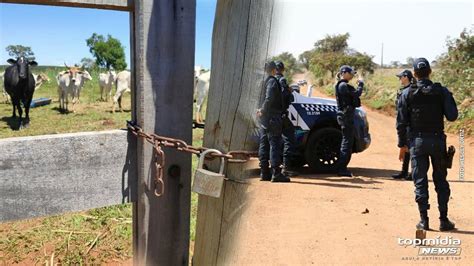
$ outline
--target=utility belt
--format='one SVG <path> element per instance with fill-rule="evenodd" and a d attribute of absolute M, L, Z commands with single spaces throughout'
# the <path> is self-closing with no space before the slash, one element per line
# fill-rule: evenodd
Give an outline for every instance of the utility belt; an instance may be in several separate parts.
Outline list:
<path fill-rule="evenodd" d="M 437 131 L 433 132 L 409 132 L 410 138 L 423 137 L 441 137 L 445 138 L 446 137 L 443 131 Z M 452 167 L 452 163 L 454 158 L 455 151 L 455 147 L 451 145 L 450 145 L 447 150 L 445 154 L 446 164 L 446 168 L 449 169 Z"/>

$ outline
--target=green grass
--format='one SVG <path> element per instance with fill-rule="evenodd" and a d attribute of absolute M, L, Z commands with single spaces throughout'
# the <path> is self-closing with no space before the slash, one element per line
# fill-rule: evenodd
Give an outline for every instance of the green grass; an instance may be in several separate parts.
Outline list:
<path fill-rule="evenodd" d="M 60 68 L 56 69 L 45 69 L 33 73 L 46 73 L 51 80 L 47 83 L 43 84 L 34 94 L 34 98 L 46 97 L 54 99 L 52 104 L 30 109 L 30 127 L 20 131 L 15 131 L 11 130 L 11 125 L 17 126 L 16 120 L 11 119 L 12 111 L 12 106 L 5 103 L 2 98 L 0 102 L 0 138 L 23 136 L 30 136 L 47 134 L 68 133 L 86 131 L 94 131 L 112 129 L 125 128 L 125 121 L 130 119 L 130 95 L 126 93 L 123 100 L 124 112 L 120 112 L 112 113 L 112 102 L 99 102 L 100 92 L 98 84 L 98 72 L 91 72 L 93 80 L 86 82 L 80 96 L 80 103 L 76 104 L 76 112 L 65 114 L 59 112 L 58 107 L 57 83 L 55 77 L 58 72 L 63 69 Z"/>
<path fill-rule="evenodd" d="M 131 224 L 132 208 L 130 204 L 124 204 L 80 212 L 35 219 L 17 221 L 0 224 L 0 258 L 1 264 L 9 265 L 13 263 L 32 264 L 44 264 L 52 258 L 56 263 L 67 264 L 95 264 L 115 262 L 131 262 L 132 252 L 132 229 Z M 98 84 L 98 72 L 91 72 L 93 80 L 86 83 L 81 93 L 81 102 L 77 106 L 75 113 L 63 114 L 58 111 L 57 87 L 55 78 L 56 74 L 65 68 L 41 67 L 32 72 L 37 73 L 46 73 L 51 82 L 43 84 L 41 88 L 35 92 L 34 98 L 48 97 L 53 99 L 53 104 L 31 109 L 30 114 L 31 123 L 29 128 L 19 131 L 14 131 L 10 128 L 12 109 L 11 104 L 5 104 L 0 95 L 0 138 L 91 131 L 125 128 L 125 121 L 130 119 L 130 95 L 126 94 L 122 102 L 125 112 L 112 114 L 112 102 L 99 102 L 100 94 Z M 190 239 L 194 243 L 198 195 L 192 192 L 191 199 L 191 216 Z M 203 129 L 194 129 L 193 134 L 193 146 L 202 146 Z M 198 159 L 193 155 L 192 162 L 192 173 L 196 168 Z M 206 103 L 204 103 L 203 112 L 205 118 Z"/>

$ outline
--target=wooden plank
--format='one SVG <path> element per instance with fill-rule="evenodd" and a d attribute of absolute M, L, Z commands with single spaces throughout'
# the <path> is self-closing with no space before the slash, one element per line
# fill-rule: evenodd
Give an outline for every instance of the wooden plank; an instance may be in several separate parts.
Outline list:
<path fill-rule="evenodd" d="M 43 5 L 61 6 L 70 7 L 91 8 L 112 10 L 125 11 L 133 11 L 134 5 L 134 0 L 0 0 L 0 3 L 28 4 Z"/>
<path fill-rule="evenodd" d="M 204 146 L 218 149 L 222 151 L 237 150 L 256 150 L 255 143 L 251 143 L 249 139 L 254 127 L 253 119 L 261 94 L 261 86 L 264 78 L 263 67 L 268 52 L 271 28 L 272 12 L 274 2 L 269 0 L 260 1 L 254 0 L 239 1 L 235 0 L 218 1 L 214 27 L 212 63 L 212 73 L 207 111 Z M 235 248 L 240 240 L 239 233 L 240 218 L 245 211 L 249 186 L 241 183 L 226 181 L 222 198 L 218 199 L 203 196 L 199 197 L 195 250 L 193 261 L 196 265 L 231 265 L 238 262 L 239 251 Z M 245 172 L 242 164 L 228 164 L 226 177 L 235 180 L 246 179 Z M 211 170 L 216 170 L 218 166 L 210 163 Z"/>
<path fill-rule="evenodd" d="M 127 132 L 122 130 L 51 135 L 30 137 L 10 138 L 0 140 L 0 221 L 23 219 L 83 210 L 128 202 L 130 186 L 135 180 L 129 177 L 130 158 L 132 154 L 128 148 Z"/>
<path fill-rule="evenodd" d="M 195 0 L 154 1 L 148 0 L 135 2 L 134 24 L 135 32 L 134 41 L 135 91 L 136 117 L 137 121 L 144 131 L 181 139 L 189 143 L 192 141 L 192 120 L 193 104 L 195 24 Z M 188 265 L 189 253 L 190 203 L 191 187 L 191 155 L 166 148 L 166 165 L 164 171 L 165 194 L 159 198 L 153 194 L 155 170 L 153 166 L 151 145 L 139 140 L 137 149 L 138 159 L 137 165 L 139 175 L 137 201 L 134 205 L 134 261 L 135 265 Z M 173 165 L 180 168 L 180 175 L 172 177 L 167 174 Z"/>

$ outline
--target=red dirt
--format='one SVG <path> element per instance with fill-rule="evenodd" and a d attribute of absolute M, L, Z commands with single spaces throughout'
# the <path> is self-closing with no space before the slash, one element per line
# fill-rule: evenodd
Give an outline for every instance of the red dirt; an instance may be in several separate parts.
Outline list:
<path fill-rule="evenodd" d="M 251 182 L 248 208 L 241 219 L 239 236 L 233 257 L 228 260 L 229 264 L 278 265 L 342 264 L 362 264 L 366 265 L 433 264 L 437 265 L 456 264 L 469 264 L 474 258 L 473 190 L 474 192 L 473 153 L 474 139 L 465 139 L 465 182 L 458 181 L 459 165 L 459 153 L 456 153 L 453 168 L 449 170 L 448 177 L 452 191 L 449 216 L 459 229 L 449 233 L 437 231 L 439 224 L 436 197 L 433 182 L 429 183 L 431 210 L 429 210 L 431 231 L 427 231 L 427 238 L 446 237 L 461 239 L 461 256 L 418 256 L 418 247 L 406 247 L 398 245 L 398 238 L 415 238 L 415 226 L 419 218 L 416 204 L 414 200 L 414 187 L 412 181 L 400 181 L 392 179 L 390 175 L 400 170 L 394 118 L 367 109 L 373 143 L 365 152 L 354 155 L 349 166 L 355 176 L 351 178 L 339 177 L 332 175 L 306 174 L 291 178 L 293 182 L 286 184 L 278 184 L 257 181 L 256 175 Z M 458 136 L 449 134 L 447 143 L 454 145 L 459 150 Z"/>

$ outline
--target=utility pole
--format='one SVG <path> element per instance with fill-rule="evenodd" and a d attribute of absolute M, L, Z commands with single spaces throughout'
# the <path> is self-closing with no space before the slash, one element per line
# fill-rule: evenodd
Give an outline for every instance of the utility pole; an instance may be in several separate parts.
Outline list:
<path fill-rule="evenodd" d="M 381 68 L 383 68 L 383 44 L 382 42 L 381 51 Z"/>

